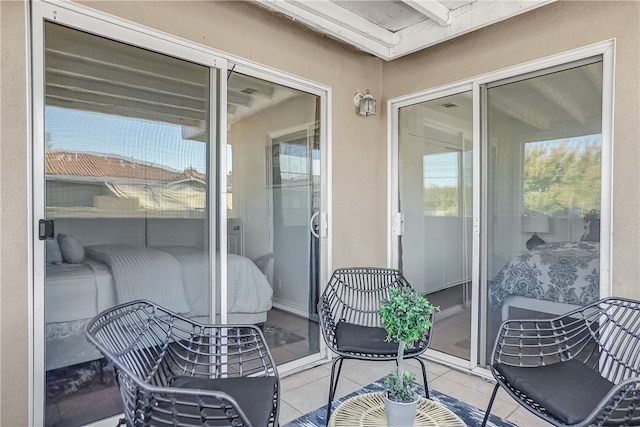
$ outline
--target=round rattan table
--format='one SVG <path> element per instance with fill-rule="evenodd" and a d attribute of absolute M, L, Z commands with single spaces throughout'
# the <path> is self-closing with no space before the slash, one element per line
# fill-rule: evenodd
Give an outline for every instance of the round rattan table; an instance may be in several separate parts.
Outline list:
<path fill-rule="evenodd" d="M 382 392 L 377 392 L 358 395 L 348 399 L 339 405 L 332 414 L 328 426 L 331 427 L 353 427 L 357 426 L 366 427 L 387 427 L 387 423 L 386 418 Z M 439 403 L 433 401 L 425 398 L 420 398 L 418 403 L 416 416 L 414 426 L 419 427 L 439 426 L 440 427 L 466 427 L 466 425 L 459 417 Z"/>

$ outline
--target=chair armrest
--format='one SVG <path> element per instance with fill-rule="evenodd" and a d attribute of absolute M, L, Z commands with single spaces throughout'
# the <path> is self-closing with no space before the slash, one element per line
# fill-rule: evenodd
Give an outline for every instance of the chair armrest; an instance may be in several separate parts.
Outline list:
<path fill-rule="evenodd" d="M 607 425 L 640 425 L 640 409 L 637 408 L 640 397 L 640 377 L 635 377 L 622 381 L 610 390 L 603 400 L 581 424 L 585 426 L 596 425 L 601 425 L 606 421 Z"/>
<path fill-rule="evenodd" d="M 492 364 L 502 364 L 514 366 L 529 367 L 541 366 L 568 360 L 578 356 L 583 363 L 589 362 L 594 363 L 593 359 L 594 351 L 599 345 L 595 342 L 590 325 L 579 316 L 575 317 L 565 315 L 551 319 L 543 319 L 507 320 L 501 324 L 493 349 Z"/>

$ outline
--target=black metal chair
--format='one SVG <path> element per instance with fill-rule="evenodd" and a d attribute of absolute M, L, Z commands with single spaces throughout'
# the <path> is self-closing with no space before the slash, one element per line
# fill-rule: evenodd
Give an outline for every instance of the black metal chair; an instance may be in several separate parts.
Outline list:
<path fill-rule="evenodd" d="M 491 370 L 497 381 L 482 424 L 486 423 L 497 392 L 500 386 L 519 403 L 535 415 L 556 426 L 621 426 L 640 425 L 640 302 L 621 298 L 606 298 L 549 320 L 509 320 L 502 323 L 493 351 Z"/>
<path fill-rule="evenodd" d="M 104 311 L 89 322 L 86 332 L 88 339 L 114 364 L 119 388 L 124 404 L 125 421 L 128 426 L 278 426 L 280 393 L 279 375 L 261 330 L 253 325 L 215 325 L 201 324 L 180 316 L 148 301 L 134 301 Z"/>
<path fill-rule="evenodd" d="M 398 344 L 394 342 L 385 342 L 387 335 L 378 312 L 382 302 L 388 298 L 390 287 L 411 287 L 399 270 L 383 268 L 342 268 L 334 271 L 331 278 L 318 303 L 318 309 L 322 333 L 328 348 L 338 356 L 333 359 L 326 416 L 327 424 L 331 413 L 331 409 L 344 359 L 354 359 L 366 361 L 396 361 L 397 357 Z M 414 348 L 405 351 L 404 359 L 414 358 L 421 364 L 425 395 L 429 396 L 425 363 L 418 357 L 427 350 L 431 339 L 431 328 L 429 328 L 415 344 Z M 336 374 L 336 364 L 338 364 L 338 369 Z"/>

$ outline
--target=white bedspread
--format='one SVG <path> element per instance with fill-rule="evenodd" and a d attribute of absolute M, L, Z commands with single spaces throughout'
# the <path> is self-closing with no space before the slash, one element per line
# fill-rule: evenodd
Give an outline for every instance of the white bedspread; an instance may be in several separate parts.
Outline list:
<path fill-rule="evenodd" d="M 148 299 L 171 310 L 190 317 L 205 316 L 209 315 L 209 262 L 207 253 L 195 248 L 184 246 L 173 246 L 150 248 L 141 248 L 123 245 L 97 245 L 85 247 L 86 257 L 105 263 L 112 272 L 117 304 L 139 299 Z M 228 287 L 227 306 L 229 313 L 254 313 L 265 312 L 271 309 L 273 291 L 267 279 L 252 261 L 239 255 L 227 254 Z"/>
<path fill-rule="evenodd" d="M 108 265 L 113 275 L 116 298 L 118 303 L 123 303 L 139 299 L 147 299 L 178 313 L 188 313 L 190 309 L 186 299 L 182 276 L 182 266 L 175 257 L 166 252 L 150 248 L 139 248 L 121 245 L 97 245 L 85 247 L 85 252 L 88 257 L 95 259 Z"/>
<path fill-rule="evenodd" d="M 247 258 L 233 254 L 227 254 L 227 273 L 228 283 L 227 290 L 228 294 L 227 299 L 229 313 L 253 313 L 266 312 L 272 308 L 272 288 L 262 273 L 252 261 Z M 169 246 L 156 248 L 174 256 L 182 266 L 182 277 L 187 300 L 191 309 L 189 316 L 204 316 L 209 314 L 208 298 L 209 292 L 209 283 L 208 254 L 195 248 L 183 246 Z"/>

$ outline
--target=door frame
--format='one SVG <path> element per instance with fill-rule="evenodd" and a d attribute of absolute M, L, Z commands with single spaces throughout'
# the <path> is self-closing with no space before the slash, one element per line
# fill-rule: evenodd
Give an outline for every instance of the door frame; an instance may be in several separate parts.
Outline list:
<path fill-rule="evenodd" d="M 331 160 L 332 146 L 331 131 L 332 127 L 331 118 L 332 92 L 329 86 L 286 73 L 237 58 L 231 58 L 229 68 L 236 72 L 282 85 L 318 96 L 320 100 L 319 124 L 320 138 L 320 234 L 320 257 L 319 274 L 320 292 L 322 292 L 328 281 L 332 267 L 332 235 L 331 231 L 332 205 L 331 189 L 332 185 L 332 164 Z M 324 341 L 320 339 L 320 352 L 287 363 L 278 367 L 280 374 L 292 373 L 303 367 L 318 363 L 331 357 Z M 277 132 L 269 136 L 281 135 Z M 226 208 L 224 214 L 226 227 Z"/>
<path fill-rule="evenodd" d="M 209 95 L 211 100 L 209 140 L 225 148 L 227 144 L 227 84 L 226 73 L 232 60 L 237 70 L 320 96 L 321 179 L 321 224 L 320 283 L 326 283 L 331 265 L 331 234 L 329 230 L 331 206 L 330 190 L 331 186 L 331 125 L 330 121 L 331 87 L 295 76 L 156 30 L 126 20 L 77 3 L 48 0 L 34 0 L 30 5 L 28 22 L 31 57 L 28 66 L 30 73 L 30 96 L 29 171 L 31 175 L 29 213 L 33 231 L 38 229 L 38 219 L 46 217 L 44 160 L 45 156 L 44 113 L 45 102 L 44 49 L 44 21 L 57 22 L 72 28 L 192 62 L 208 67 L 212 70 Z M 45 402 L 44 385 L 46 380 L 44 315 L 45 243 L 32 231 L 29 258 L 29 340 L 28 362 L 29 368 L 29 425 L 44 425 L 44 409 Z M 219 201 L 217 210 L 212 206 L 209 218 L 209 242 L 218 242 L 219 246 L 209 252 L 212 269 L 211 318 L 215 318 L 216 299 L 213 283 L 226 283 L 226 263 L 227 251 L 218 249 L 227 247 L 226 203 L 219 203 L 226 198 L 226 150 L 211 149 L 209 153 L 209 164 L 219 169 L 210 174 L 209 199 Z M 328 357 L 326 346 L 320 342 L 320 353 L 285 365 L 281 372 L 292 371 Z M 226 286 L 222 286 L 220 294 L 221 302 L 221 321 L 226 323 Z"/>
<path fill-rule="evenodd" d="M 389 99 L 387 105 L 387 189 L 388 222 L 387 233 L 387 264 L 393 268 L 399 265 L 398 237 L 403 231 L 402 217 L 399 213 L 399 138 L 399 108 L 472 89 L 473 97 L 473 148 L 474 152 L 473 193 L 473 222 L 472 289 L 471 360 L 467 361 L 429 349 L 426 354 L 435 360 L 486 376 L 491 376 L 485 366 L 488 346 L 492 345 L 491 338 L 486 336 L 487 307 L 486 290 L 482 288 L 486 282 L 487 219 L 486 192 L 486 155 L 482 154 L 487 136 L 487 130 L 481 126 L 486 110 L 486 96 L 481 95 L 487 84 L 532 73 L 541 72 L 546 69 L 601 55 L 603 66 L 602 107 L 602 166 L 601 181 L 600 298 L 612 295 L 612 226 L 613 194 L 612 189 L 613 175 L 613 144 L 614 140 L 613 115 L 616 40 L 610 39 L 564 52 L 422 91 Z"/>

